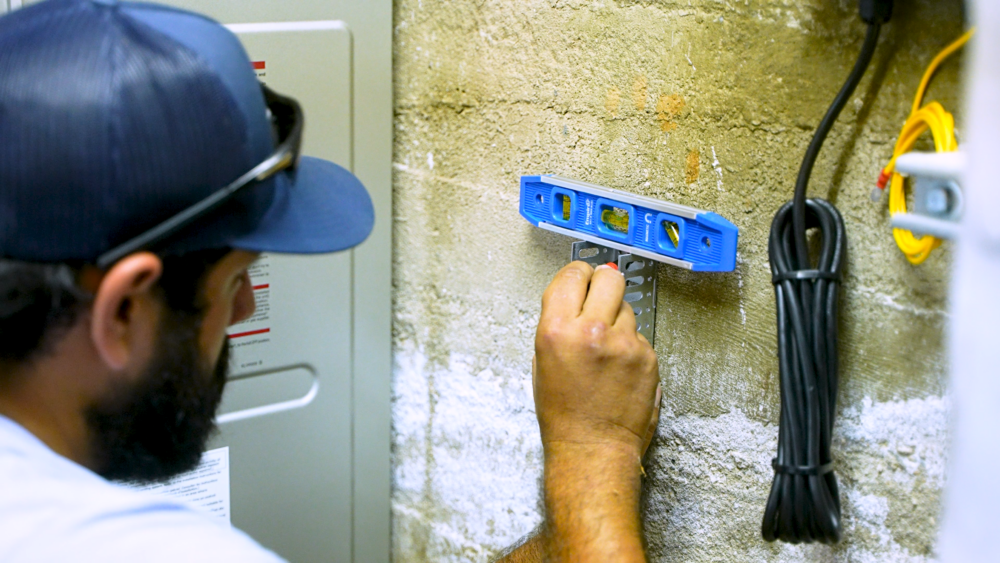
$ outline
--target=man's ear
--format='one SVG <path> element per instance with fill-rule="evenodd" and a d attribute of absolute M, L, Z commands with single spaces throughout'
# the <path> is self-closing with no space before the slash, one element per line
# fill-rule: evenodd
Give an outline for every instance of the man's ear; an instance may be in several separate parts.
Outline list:
<path fill-rule="evenodd" d="M 102 278 L 95 294 L 91 310 L 90 327 L 91 339 L 99 356 L 109 368 L 117 371 L 124 369 L 131 361 L 145 361 L 135 355 L 145 356 L 151 351 L 160 312 L 160 303 L 153 291 L 162 273 L 162 260 L 150 252 L 140 252 L 128 256 L 116 263 Z"/>

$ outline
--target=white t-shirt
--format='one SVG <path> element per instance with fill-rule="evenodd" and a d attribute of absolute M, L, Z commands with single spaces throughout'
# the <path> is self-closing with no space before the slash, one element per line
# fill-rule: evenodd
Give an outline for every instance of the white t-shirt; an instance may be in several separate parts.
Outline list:
<path fill-rule="evenodd" d="M 214 519 L 180 503 L 111 483 L 83 467 L 55 453 L 28 431 L 8 418 L 0 416 L 0 561 L 7 563 L 45 562 L 158 563 L 236 562 L 276 563 L 283 561 L 241 532 L 224 527 Z"/>

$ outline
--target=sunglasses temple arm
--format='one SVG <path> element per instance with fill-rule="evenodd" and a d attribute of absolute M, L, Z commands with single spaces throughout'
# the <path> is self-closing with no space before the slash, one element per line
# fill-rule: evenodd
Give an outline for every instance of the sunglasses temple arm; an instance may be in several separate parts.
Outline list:
<path fill-rule="evenodd" d="M 279 150 L 269 158 L 241 176 L 233 182 L 147 231 L 104 253 L 97 258 L 96 264 L 98 268 L 105 269 L 127 255 L 148 247 L 154 243 L 167 238 L 223 204 L 236 192 L 255 181 L 263 181 L 281 168 L 274 168 L 289 158 L 285 151 Z"/>

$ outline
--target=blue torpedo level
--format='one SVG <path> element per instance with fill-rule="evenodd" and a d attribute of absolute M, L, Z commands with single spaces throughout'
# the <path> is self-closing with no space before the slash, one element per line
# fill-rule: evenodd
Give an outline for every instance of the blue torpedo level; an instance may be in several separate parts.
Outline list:
<path fill-rule="evenodd" d="M 735 265 L 738 228 L 718 214 L 552 175 L 521 176 L 520 191 L 520 214 L 533 224 L 543 229 L 584 240 L 653 260 L 695 271 L 732 271 Z"/>

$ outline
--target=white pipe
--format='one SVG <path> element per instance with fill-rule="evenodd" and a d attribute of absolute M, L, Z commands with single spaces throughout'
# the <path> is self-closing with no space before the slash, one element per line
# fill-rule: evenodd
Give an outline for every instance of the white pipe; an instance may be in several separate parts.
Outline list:
<path fill-rule="evenodd" d="M 1000 267 L 1000 190 L 996 181 L 996 166 L 1000 158 L 1000 106 L 996 101 L 1000 86 L 1000 3 L 995 0 L 976 0 L 971 3 L 977 32 L 971 43 L 972 54 L 966 104 L 968 140 L 964 147 L 969 159 L 964 184 L 965 212 L 961 228 L 961 242 L 956 246 L 955 263 L 950 292 L 951 316 L 949 341 L 952 430 L 939 552 L 943 563 L 972 563 L 998 560 L 997 538 L 1000 527 L 997 511 L 1000 504 L 1000 357 Z"/>

